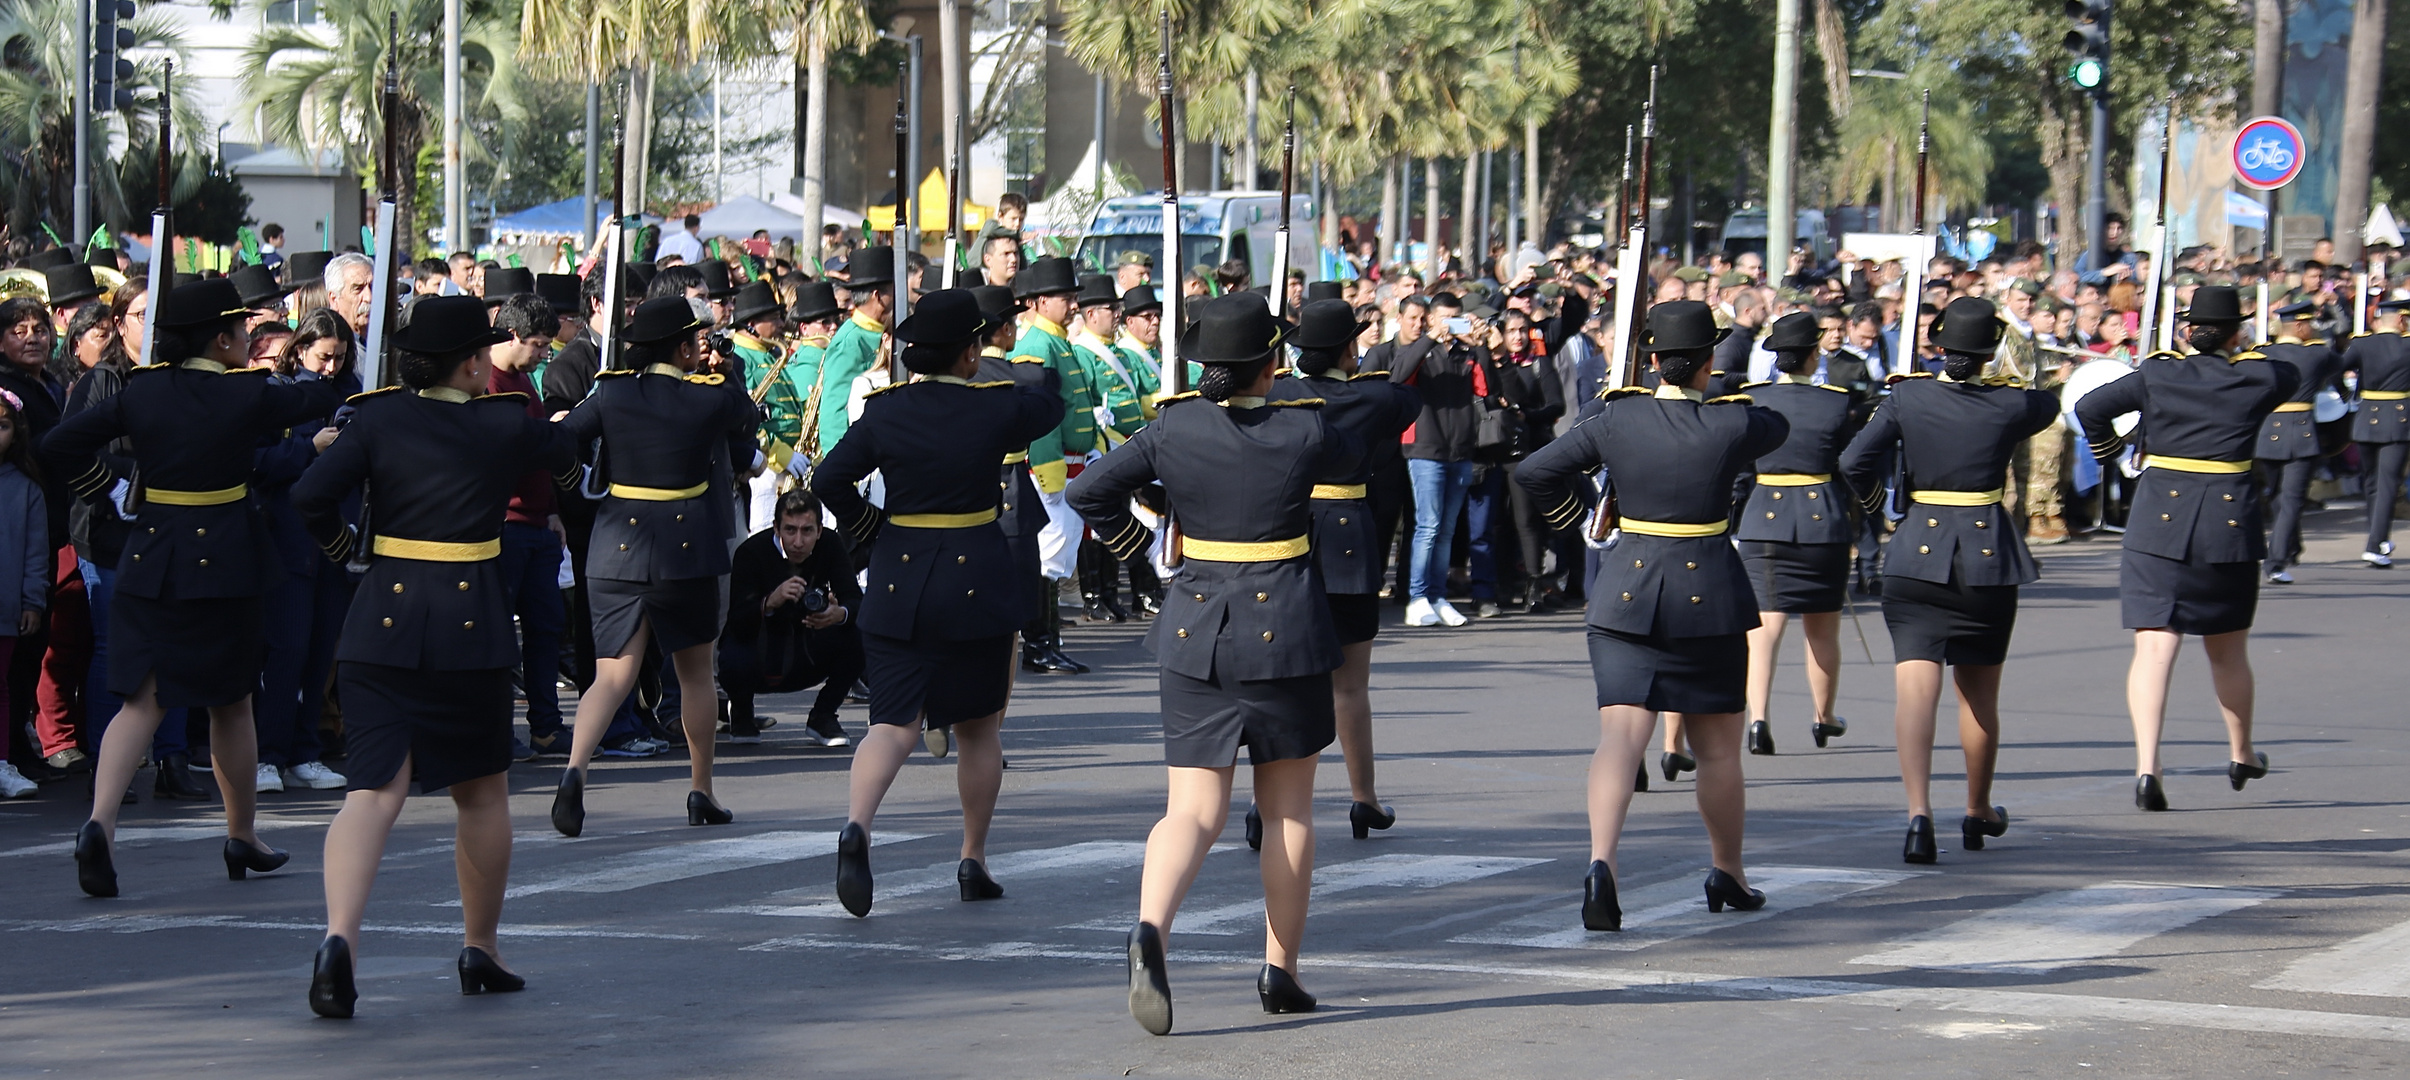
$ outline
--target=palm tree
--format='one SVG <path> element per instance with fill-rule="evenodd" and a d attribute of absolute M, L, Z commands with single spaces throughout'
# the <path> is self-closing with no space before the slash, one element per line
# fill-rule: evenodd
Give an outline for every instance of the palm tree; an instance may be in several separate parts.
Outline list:
<path fill-rule="evenodd" d="M 79 15 L 74 0 L 0 0 L 0 202 L 14 235 L 37 235 L 46 223 L 65 240 L 80 244 L 87 238 L 65 236 L 73 217 L 74 130 L 71 95 L 81 66 L 71 54 L 71 27 Z M 114 163 L 96 159 L 91 175 L 95 219 L 119 230 L 147 214 L 155 201 L 150 179 L 156 158 L 156 93 L 165 65 L 155 58 L 137 62 L 135 74 L 120 84 L 136 93 L 138 104 L 129 112 L 94 113 L 88 139 L 97 159 L 119 134 L 126 149 Z M 198 189 L 209 156 L 200 139 L 190 135 L 206 129 L 192 95 L 180 93 L 173 101 L 175 125 L 188 136 L 180 141 L 172 193 L 180 198 Z M 125 25 L 134 31 L 137 50 L 178 54 L 185 45 L 172 22 L 153 8 Z M 120 168 L 133 183 L 121 183 Z"/>
<path fill-rule="evenodd" d="M 820 253 L 819 238 L 825 210 L 829 56 L 833 48 L 865 49 L 877 40 L 877 32 L 861 0 L 788 0 L 786 13 L 793 19 L 793 38 L 798 61 L 808 68 L 803 168 L 802 172 L 806 251 L 804 255 L 817 269 Z M 897 170 L 899 192 L 907 181 L 900 163 Z"/>
<path fill-rule="evenodd" d="M 266 138 L 316 155 L 332 148 L 340 152 L 346 168 L 373 178 L 383 122 L 382 89 L 389 47 L 398 47 L 399 90 L 395 116 L 397 236 L 411 236 L 421 179 L 421 151 L 433 137 L 442 93 L 442 0 L 317 0 L 323 26 L 270 25 L 243 52 L 240 76 L 246 106 L 260 110 Z M 464 97 L 470 108 L 498 110 L 506 130 L 525 117 L 519 93 L 516 29 L 505 14 L 470 17 L 462 29 Z M 482 160 L 493 160 L 494 153 L 473 140 L 465 150 Z M 400 15 L 399 39 L 389 39 L 389 13 Z"/>
<path fill-rule="evenodd" d="M 1992 161 L 1990 146 L 1976 126 L 1972 110 L 1956 91 L 1957 81 L 1931 64 L 1918 64 L 1905 80 L 1870 80 L 1872 85 L 1857 87 L 1849 114 L 1842 119 L 1836 143 L 1840 150 L 1833 165 L 1836 193 L 1852 201 L 1878 188 L 1886 217 L 1894 230 L 1906 231 L 1913 194 L 1900 189 L 1913 187 L 1922 91 L 1932 90 L 1928 175 L 1931 192 L 1949 204 L 1970 205 L 1982 199 Z"/>

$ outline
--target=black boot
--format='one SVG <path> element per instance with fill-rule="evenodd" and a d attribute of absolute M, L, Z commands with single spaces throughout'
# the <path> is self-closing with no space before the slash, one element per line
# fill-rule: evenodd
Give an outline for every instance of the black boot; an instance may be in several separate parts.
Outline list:
<path fill-rule="evenodd" d="M 1163 585 L 1148 555 L 1142 552 L 1125 561 L 1131 582 L 1132 606 L 1138 615 L 1151 618 L 1162 611 Z"/>
<path fill-rule="evenodd" d="M 1105 586 L 1098 556 L 1101 550 L 1091 541 L 1082 540 L 1077 555 L 1077 574 L 1083 605 L 1082 620 L 1089 622 L 1103 622 L 1120 621 L 1113 618 L 1102 595 Z"/>
<path fill-rule="evenodd" d="M 731 695 L 727 705 L 729 740 L 732 745 L 758 744 L 760 740 L 760 731 L 751 694 Z"/>
<path fill-rule="evenodd" d="M 205 801 L 211 798 L 210 793 L 198 781 L 192 770 L 189 755 L 180 752 L 165 755 L 159 763 L 154 785 L 154 795 L 161 798 L 195 801 Z"/>

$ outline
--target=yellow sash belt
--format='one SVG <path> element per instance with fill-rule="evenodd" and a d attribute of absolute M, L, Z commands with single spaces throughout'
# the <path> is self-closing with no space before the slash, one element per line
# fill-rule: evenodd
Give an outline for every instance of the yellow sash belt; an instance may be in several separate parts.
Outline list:
<path fill-rule="evenodd" d="M 1617 526 L 1624 531 L 1645 535 L 1681 538 L 1707 537 L 1724 534 L 1730 525 L 1726 520 L 1707 523 L 1670 523 L 1649 521 L 1627 517 L 1619 518 Z"/>
<path fill-rule="evenodd" d="M 2313 410 L 2313 404 L 2308 402 L 2293 402 L 2289 401 L 2276 406 L 2273 411 L 2279 413 L 2292 413 L 2309 412 Z"/>
<path fill-rule="evenodd" d="M 1000 512 L 993 507 L 982 511 L 963 513 L 912 513 L 891 515 L 887 520 L 892 524 L 913 528 L 936 529 L 956 529 L 973 527 L 996 521 Z"/>
<path fill-rule="evenodd" d="M 1793 487 L 1810 486 L 1827 483 L 1832 480 L 1831 474 L 1784 474 L 1762 473 L 1755 478 L 1760 485 L 1783 487 Z"/>
<path fill-rule="evenodd" d="M 384 536 L 376 536 L 371 548 L 376 555 L 423 561 L 457 563 L 478 562 L 498 557 L 502 548 L 499 538 L 480 542 L 439 542 Z"/>
<path fill-rule="evenodd" d="M 2214 475 L 2231 475 L 2249 473 L 2252 468 L 2252 461 L 2227 461 L 2189 458 L 2152 454 L 2145 457 L 2145 467 L 2186 473 Z"/>
<path fill-rule="evenodd" d="M 1988 491 L 1976 492 L 1941 490 L 1916 490 L 1911 493 L 1913 501 L 1933 506 L 1976 507 L 1998 504 L 2002 501 L 2005 489 L 1992 489 Z"/>
<path fill-rule="evenodd" d="M 1312 489 L 1311 498 L 1323 500 L 1348 500 L 1363 499 L 1367 497 L 1368 486 L 1364 484 L 1343 485 L 1325 484 L 1315 484 Z"/>
<path fill-rule="evenodd" d="M 707 481 L 684 489 L 665 489 L 615 483 L 609 485 L 608 492 L 611 496 L 632 501 L 663 502 L 678 501 L 698 497 L 708 490 L 709 485 Z"/>
<path fill-rule="evenodd" d="M 247 497 L 247 484 L 238 484 L 233 487 L 203 492 L 192 492 L 153 488 L 147 489 L 143 495 L 147 501 L 161 504 L 183 506 L 213 506 L 235 502 Z"/>
<path fill-rule="evenodd" d="M 1207 540 L 1194 537 L 1183 537 L 1182 552 L 1185 557 L 1218 562 L 1274 562 L 1302 556 L 1311 551 L 1308 537 L 1300 536 L 1285 540 L 1258 542 L 1231 542 Z"/>
<path fill-rule="evenodd" d="M 2410 392 L 2369 390 L 2361 393 L 2361 399 L 2369 401 L 2395 401 L 2410 399 Z"/>

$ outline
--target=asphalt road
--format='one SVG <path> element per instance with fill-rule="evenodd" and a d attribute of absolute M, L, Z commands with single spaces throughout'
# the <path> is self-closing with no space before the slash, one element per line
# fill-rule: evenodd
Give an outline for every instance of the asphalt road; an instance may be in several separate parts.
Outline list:
<path fill-rule="evenodd" d="M 1891 740 L 1889 650 L 1877 610 L 1862 611 L 1875 665 L 1844 626 L 1843 739 L 1812 748 L 1795 637 L 1775 710 L 1780 756 L 1750 759 L 1750 876 L 1773 900 L 1760 914 L 1709 916 L 1699 898 L 1707 848 L 1684 780 L 1638 796 L 1623 852 L 1624 934 L 1583 934 L 1576 914 L 1587 841 L 1580 782 L 1597 729 L 1577 616 L 1507 617 L 1452 631 L 1385 631 L 1374 672 L 1382 789 L 1400 824 L 1364 842 L 1347 837 L 1343 769 L 1325 758 L 1317 893 L 1301 977 L 1324 1011 L 1269 1018 L 1251 993 L 1260 947 L 1259 888 L 1235 821 L 1201 877 L 1171 941 L 1178 1032 L 1150 1038 L 1126 1017 L 1120 943 L 1134 916 L 1140 848 L 1163 802 L 1153 668 L 1132 627 L 1078 629 L 1072 643 L 1097 673 L 1024 681 L 1008 721 L 1009 770 L 991 851 L 1004 902 L 956 902 L 953 766 L 916 757 L 878 819 L 879 907 L 858 921 L 834 905 L 832 850 L 844 803 L 844 753 L 800 745 L 802 697 L 771 699 L 785 720 L 759 748 L 723 748 L 721 794 L 738 821 L 712 830 L 683 825 L 681 757 L 598 767 L 585 839 L 561 840 L 545 824 L 555 765 L 514 769 L 519 838 L 503 948 L 531 986 L 523 995 L 460 997 L 448 804 L 415 799 L 394 836 L 363 943 L 358 1020 L 318 1021 L 304 1005 L 308 961 L 320 935 L 319 838 L 338 801 L 330 792 L 264 797 L 262 830 L 296 857 L 282 873 L 230 884 L 218 866 L 211 807 L 147 802 L 128 811 L 117 860 L 126 897 L 91 901 L 75 891 L 66 841 L 83 813 L 65 784 L 0 811 L 0 1076 L 332 1076 L 954 1077 L 1213 1076 L 2401 1076 L 2410 1057 L 2410 803 L 2402 798 L 2409 573 L 2358 569 L 2349 513 L 2322 514 L 2298 585 L 2265 593 L 2254 643 L 2262 745 L 2276 772 L 2239 794 L 2223 783 L 2224 741 L 2197 648 L 2181 663 L 2168 740 L 2170 813 L 2134 810 L 2112 544 L 2043 548 L 2045 581 L 2027 589 L 2004 695 L 2007 734 L 1998 787 L 2015 827 L 1983 852 L 1957 851 L 1955 730 L 1945 720 L 1936 783 L 1944 856 L 1933 868 L 1898 861 L 1904 813 Z"/>

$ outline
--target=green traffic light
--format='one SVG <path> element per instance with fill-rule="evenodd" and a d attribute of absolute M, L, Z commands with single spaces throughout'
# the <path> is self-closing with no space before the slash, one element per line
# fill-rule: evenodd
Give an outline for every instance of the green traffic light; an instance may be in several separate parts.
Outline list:
<path fill-rule="evenodd" d="M 2103 83 L 2104 69 L 2099 60 L 2086 58 L 2075 63 L 2069 73 L 2071 80 L 2080 87 L 2087 89 L 2096 89 Z"/>

